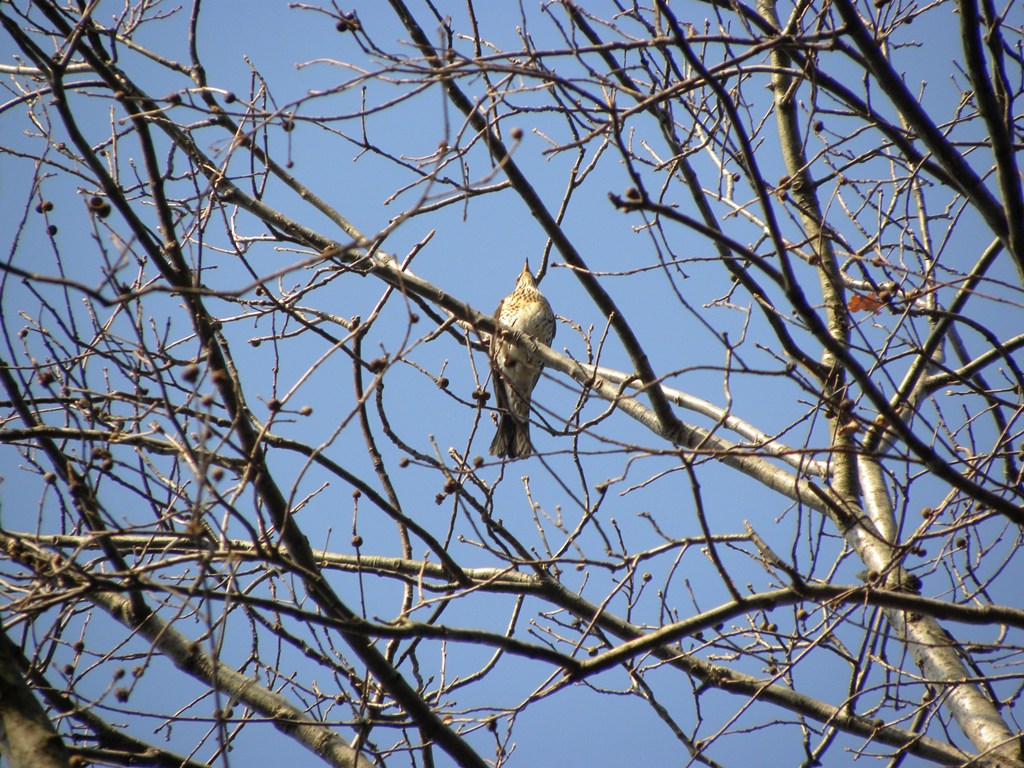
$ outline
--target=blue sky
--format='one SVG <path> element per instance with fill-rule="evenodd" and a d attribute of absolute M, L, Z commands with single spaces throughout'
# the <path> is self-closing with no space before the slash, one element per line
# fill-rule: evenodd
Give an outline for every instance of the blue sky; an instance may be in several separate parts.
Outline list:
<path fill-rule="evenodd" d="M 639 215 L 616 212 L 607 194 L 622 194 L 632 182 L 612 147 L 574 195 L 562 227 L 616 301 L 667 384 L 726 407 L 790 445 L 827 446 L 826 426 L 812 393 L 799 392 L 785 376 L 777 347 L 747 294 L 735 293 L 710 241 L 680 227 L 666 226 L 667 244 L 649 236 Z M 296 112 L 296 130 L 267 132 L 272 152 L 296 177 L 369 236 L 419 201 L 423 186 L 395 196 L 414 174 L 354 144 L 365 125 L 337 118 L 408 92 L 408 83 L 376 83 L 327 94 L 342 82 L 381 65 L 322 14 L 273 3 L 204 3 L 198 43 L 210 83 L 247 101 L 256 68 L 266 79 L 278 110 Z M 479 475 L 494 486 L 495 516 L 537 555 L 566 546 L 570 562 L 585 552 L 586 567 L 563 566 L 563 580 L 597 603 L 613 591 L 623 572 L 608 569 L 607 541 L 637 552 L 660 541 L 648 516 L 672 539 L 700 535 L 690 482 L 666 444 L 618 412 L 595 430 L 637 451 L 583 438 L 577 464 L 570 436 L 556 433 L 578 402 L 579 388 L 564 375 L 543 378 L 535 396 L 555 432 L 534 428 L 536 446 L 547 455 L 505 466 L 488 462 Z M 351 363 L 310 332 L 252 346 L 251 341 L 296 328 L 268 317 L 239 319 L 248 306 L 210 299 L 221 316 L 255 414 L 266 419 L 265 402 L 294 391 L 286 407 L 312 406 L 314 415 L 278 417 L 273 431 L 308 443 L 357 474 L 370 477 L 371 466 L 353 412 Z M 400 259 L 430 235 L 410 269 L 484 312 L 509 291 L 524 259 L 538 267 L 547 241 L 523 202 L 507 191 L 409 218 L 387 238 L 383 248 Z M 515 718 L 513 766 L 544 763 L 557 754 L 562 764 L 610 764 L 643 758 L 655 764 L 688 764 L 678 741 L 639 699 L 574 686 L 532 703 Z M 397 434 L 421 453 L 484 455 L 494 427 L 470 405 L 474 370 L 486 376 L 486 359 L 445 335 L 417 346 L 385 376 L 384 400 Z M 804 564 L 822 547 L 816 577 L 854 584 L 862 563 L 846 553 L 836 532 L 754 481 L 709 460 L 697 467 L 702 499 L 715 535 L 742 532 L 745 519 L 780 553 Z M 721 726 L 755 735 L 722 738 L 708 754 L 725 764 L 763 760 L 768 748 L 776 765 L 797 765 L 803 757 L 797 722 L 777 709 L 743 708 L 744 699 L 715 692 L 701 697 L 701 712 L 681 672 L 649 670 L 644 677 L 686 730 L 702 717 L 704 738 Z M 280 484 L 305 502 L 296 515 L 312 544 L 348 552 L 354 526 L 372 554 L 399 554 L 392 524 L 341 482 L 285 451 L 270 456 Z M 449 544 L 452 555 L 465 564 L 496 567 L 501 560 L 476 542 L 481 528 L 470 510 L 432 501 L 444 484 L 432 468 L 397 465 L 402 453 L 378 431 L 379 444 L 407 514 Z M 412 166 L 464 133 L 462 118 L 435 86 L 365 120 L 370 142 Z M 679 547 L 649 560 L 654 582 L 630 608 L 635 623 L 658 625 L 665 604 L 684 617 L 727 601 L 728 593 L 699 547 Z M 909 28 L 920 43 L 891 54 L 915 91 L 922 81 L 925 105 L 948 113 L 960 97 L 951 56 L 956 56 L 956 29 L 941 6 Z M 513 154 L 551 211 L 562 201 L 574 153 L 546 154 L 554 142 L 569 141 L 564 125 L 545 113 L 527 112 L 501 125 L 507 142 L 514 126 L 525 132 Z M 38 221 L 19 228 L 32 165 L 5 153 L 0 159 L 0 231 L 22 233 L 9 247 L 14 265 L 51 274 L 56 270 L 54 247 Z M 100 285 L 94 238 L 115 258 L 118 245 L 102 227 L 92 231 L 78 196 L 94 194 L 79 178 L 45 180 L 42 194 L 56 202 L 57 244 L 64 254 L 79 240 L 88 259 L 61 262 L 83 284 Z M 5 528 L 51 532 L 60 526 L 54 496 L 36 507 L 40 481 L 6 445 L 0 455 Z M 228 223 L 243 237 L 265 237 L 266 226 L 244 214 L 226 223 L 217 217 L 188 255 L 206 264 L 205 284 L 230 291 L 251 287 L 252 277 L 223 248 Z M 456 708 L 515 707 L 557 671 L 506 657 L 485 686 L 465 688 Z M 601 338 L 606 322 L 561 257 L 555 253 L 542 287 L 558 315 Z M 345 276 L 304 295 L 301 304 L 343 317 L 368 317 L 386 290 L 377 279 Z M 428 318 L 411 322 L 412 306 L 393 296 L 364 342 L 365 358 L 394 354 L 433 330 Z M 1002 337 L 1021 325 L 1020 299 L 1010 266 L 1000 263 L 984 293 L 994 298 L 973 315 Z M 319 763 L 268 727 L 248 726 L 231 754 L 236 765 L 268 755 L 295 766 Z M 802 690 L 839 705 L 848 669 L 839 652 L 799 664 L 794 673 Z M 338 576 L 336 587 L 371 618 L 393 619 L 399 596 L 396 584 Z M 383 4 L 357 1 L 352 6 L 372 40 L 389 52 L 410 53 L 406 35 Z M 944 267 L 967 270 L 992 236 L 967 213 L 942 251 Z M 489 657 L 489 649 L 424 642 L 422 656 L 438 665 L 429 674 L 470 675 Z M 504 627 L 512 598 L 482 597 L 451 605 L 445 619 L 457 626 Z M 154 337 L 165 330 L 183 359 L 198 354 L 176 297 L 153 297 Z M 284 213 L 344 243 L 344 234 L 280 183 L 269 184 L 264 199 Z M 522 18 L 516 3 L 478 7 L 485 36 L 499 46 L 515 47 Z M 141 31 L 138 40 L 160 55 L 185 60 L 184 13 Z M 164 691 L 179 678 L 167 664 L 154 659 L 128 710 L 159 709 Z M 260 275 L 273 274 L 308 255 L 269 240 L 252 245 L 246 257 Z M 188 83 L 125 51 L 123 65 L 155 95 L 181 89 Z M 2 295 L 7 340 L 39 302 L 9 278 Z M 893 490 L 914 528 L 921 505 L 936 504 L 948 488 L 916 477 L 908 493 Z M 773 582 L 745 553 L 719 547 L 737 584 L 767 589 Z M 281 674 L 328 691 L 333 682 L 291 648 L 282 648 Z M 224 658 L 241 665 L 249 651 L 248 626 L 237 614 L 224 627 Z M 899 318 L 859 316 L 855 338 L 867 347 L 882 343 Z M 521 637 L 542 636 L 557 625 L 529 598 L 520 621 Z M 523 6 L 537 48 L 561 45 L 547 20 L 531 5 Z M 563 322 L 552 348 L 581 359 L 588 353 L 580 333 Z M 32 145 L 16 110 L 0 117 L 4 143 Z M 501 183 L 479 145 L 470 154 L 469 180 Z M 612 333 L 601 350 L 600 364 L 629 372 L 631 363 Z M 611 490 L 592 521 L 583 525 L 582 499 L 609 479 Z M 90 109 L 81 95 L 92 137 L 110 134 L 106 102 Z M 144 525 L 139 510 L 118 507 L 121 491 L 107 483 L 108 505 L 125 525 Z M 651 156 L 668 153 L 653 126 L 636 119 L 634 141 L 648 141 Z M 224 132 L 205 130 L 203 150 L 222 161 L 231 147 Z M 725 219 L 730 237 L 755 244 L 759 228 L 736 217 Z M 757 154 L 766 180 L 784 174 L 779 153 L 766 149 Z M 675 11 L 700 30 L 711 9 L 689 2 Z M 713 160 L 699 152 L 693 160 L 707 188 L 719 183 Z M 312 271 L 298 267 L 281 276 L 279 285 L 292 289 L 312 279 Z M 618 669 L 590 682 L 620 692 L 630 683 Z M 757 660 L 724 657 L 721 661 L 751 674 L 766 674 Z M 696 211 L 677 183 L 666 200 L 692 216 Z M 751 111 L 767 109 L 768 91 L 750 87 Z M 462 4 L 449 4 L 455 29 L 469 31 Z M 881 246 L 887 258 L 899 258 L 890 227 Z M 79 296 L 70 296 L 69 311 L 88 327 Z M 103 369 L 95 364 L 85 376 L 97 389 L 104 385 Z M 176 750 L 189 741 L 179 723 L 168 741 Z M 144 735 L 161 721 L 156 714 L 133 725 Z M 947 589 L 941 568 L 927 592 L 940 595 Z M 487 756 L 491 737 L 480 732 L 469 738 Z M 583 408 L 584 421 L 606 409 L 595 399 Z M 249 161 L 237 153 L 228 168 L 241 175 Z M 999 552 L 1011 540 L 992 530 L 990 544 Z M 182 121 L 203 119 L 199 111 L 175 107 Z M 824 115 L 827 130 L 843 131 L 841 118 Z M 420 23 L 432 34 L 438 26 L 418 7 Z M 977 138 L 981 126 L 964 126 L 956 137 Z M 992 428 L 982 421 L 975 436 L 983 446 Z M 446 392 L 429 380 L 443 372 L 451 383 Z M 709 428 L 709 420 L 680 411 L 683 419 Z M 644 180 L 655 191 L 664 178 L 651 172 Z M 870 136 L 850 142 L 851 151 L 872 145 Z M 531 499 L 539 515 L 565 522 L 536 524 Z M 737 618 L 736 649 L 748 641 Z M 25 358 L 9 341 L 3 357 Z M 116 271 L 129 276 L 135 267 L 129 258 Z M 756 731 L 777 717 L 788 725 Z M 96 689 L 108 684 L 97 662 Z M 463 87 L 479 93 L 480 80 L 468 79 Z M 544 94 L 513 96 L 530 105 Z M 673 253 L 662 266 L 656 245 Z M 435 184 L 427 202 L 448 191 Z M 609 604 L 626 611 L 621 592 Z M 840 743 L 856 749 L 861 742 L 841 736 Z M 806 289 L 818 300 L 812 271 Z M 939 190 L 935 210 L 948 203 Z M 727 351 L 722 333 L 737 346 Z"/>

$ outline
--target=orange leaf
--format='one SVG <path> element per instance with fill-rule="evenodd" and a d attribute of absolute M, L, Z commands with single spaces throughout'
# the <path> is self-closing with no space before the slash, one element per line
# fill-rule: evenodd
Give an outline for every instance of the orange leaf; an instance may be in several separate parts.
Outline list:
<path fill-rule="evenodd" d="M 872 293 L 867 295 L 855 294 L 849 299 L 848 307 L 851 312 L 866 311 L 870 311 L 875 314 L 885 305 L 885 301 L 879 298 L 877 294 Z"/>

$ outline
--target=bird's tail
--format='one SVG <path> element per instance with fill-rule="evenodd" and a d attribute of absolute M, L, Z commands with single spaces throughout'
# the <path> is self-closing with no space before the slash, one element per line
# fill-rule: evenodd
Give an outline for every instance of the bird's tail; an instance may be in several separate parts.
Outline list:
<path fill-rule="evenodd" d="M 530 426 L 528 420 L 520 420 L 508 413 L 502 413 L 496 433 L 489 450 L 490 454 L 498 457 L 515 459 L 533 454 L 533 448 L 530 436 Z"/>

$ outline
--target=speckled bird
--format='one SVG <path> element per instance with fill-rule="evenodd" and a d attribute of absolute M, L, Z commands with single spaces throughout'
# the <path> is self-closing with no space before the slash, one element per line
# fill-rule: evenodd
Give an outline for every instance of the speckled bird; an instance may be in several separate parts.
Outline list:
<path fill-rule="evenodd" d="M 518 458 L 533 453 L 530 431 L 529 417 L 532 392 L 538 381 L 542 367 L 531 362 L 525 352 L 495 334 L 491 340 L 490 354 L 494 377 L 495 397 L 500 416 L 497 432 L 490 446 L 489 452 L 497 457 Z M 517 278 L 515 289 L 499 303 L 494 316 L 499 322 L 515 331 L 529 335 L 545 345 L 551 345 L 555 332 L 555 317 L 548 301 L 541 293 L 527 263 Z"/>

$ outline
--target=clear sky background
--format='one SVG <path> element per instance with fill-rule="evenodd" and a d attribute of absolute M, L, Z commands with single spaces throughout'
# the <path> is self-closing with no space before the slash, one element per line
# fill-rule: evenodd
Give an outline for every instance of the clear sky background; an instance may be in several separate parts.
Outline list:
<path fill-rule="evenodd" d="M 807 418 L 811 398 L 796 403 L 790 382 L 758 372 L 781 370 L 780 362 L 746 339 L 766 338 L 765 325 L 745 294 L 725 303 L 730 284 L 709 240 L 677 227 L 670 245 L 682 262 L 643 280 L 624 272 L 658 266 L 658 257 L 639 217 L 617 212 L 606 196 L 623 193 L 632 182 L 610 152 L 576 194 L 563 227 L 615 299 L 668 384 L 725 407 L 789 444 L 827 445 L 824 420 Z M 266 77 L 273 101 L 284 112 L 301 100 L 294 132 L 271 132 L 273 155 L 293 161 L 291 172 L 368 236 L 381 230 L 418 200 L 423 187 L 395 196 L 413 174 L 304 120 L 357 113 L 365 96 L 359 88 L 327 93 L 375 65 L 326 15 L 269 1 L 208 0 L 203 6 L 199 45 L 210 83 L 247 99 L 255 68 Z M 491 461 L 480 474 L 497 485 L 495 508 L 509 530 L 541 554 L 566 538 L 547 523 L 548 543 L 540 539 L 522 476 L 542 515 L 562 516 L 569 531 L 581 521 L 582 490 L 613 480 L 607 499 L 577 542 L 586 553 L 601 556 L 604 538 L 621 536 L 631 550 L 650 546 L 658 539 L 647 514 L 667 537 L 700 536 L 689 481 L 675 456 L 648 455 L 634 461 L 598 440 L 581 440 L 580 450 L 591 454 L 581 475 L 569 438 L 534 428 L 534 442 L 546 456 L 503 466 Z M 403 222 L 383 245 L 400 259 L 432 232 L 410 269 L 484 312 L 508 292 L 525 258 L 537 269 L 547 240 L 520 199 L 509 193 L 484 196 Z M 266 320 L 225 323 L 251 402 L 289 395 L 288 408 L 311 405 L 315 416 L 279 420 L 274 431 L 325 448 L 329 458 L 367 477 L 370 462 L 355 424 L 341 429 L 352 412 L 351 363 L 312 334 L 254 347 L 250 342 L 284 330 Z M 686 765 L 687 753 L 641 701 L 580 686 L 536 701 L 515 717 L 513 765 Z M 408 353 L 412 365 L 397 365 L 386 377 L 385 401 L 400 436 L 421 451 L 484 456 L 494 427 L 467 405 L 475 384 L 469 353 L 445 335 Z M 740 533 L 745 519 L 779 552 L 807 551 L 818 537 L 836 551 L 842 544 L 830 528 L 793 533 L 798 517 L 787 500 L 715 463 L 697 469 L 713 533 Z M 414 164 L 463 131 L 461 117 L 435 87 L 365 120 L 371 143 Z M 919 44 L 891 53 L 926 107 L 951 114 L 964 78 L 956 71 L 957 29 L 943 7 L 914 22 Z M 312 545 L 349 552 L 353 524 L 351 489 L 323 477 L 290 454 L 274 454 L 272 461 L 296 499 L 311 495 L 297 516 Z M 697 547 L 651 561 L 656 583 L 636 607 L 634 622 L 660 624 L 658 589 L 682 617 L 728 600 L 728 593 Z M 398 451 L 381 439 L 408 514 L 439 536 L 454 528 L 453 554 L 464 565 L 496 566 L 490 554 L 473 546 L 474 528 L 448 504 L 434 505 L 441 488 L 436 472 L 415 466 L 397 470 Z M 525 131 L 514 155 L 552 211 L 560 204 L 575 155 L 544 153 L 568 137 L 563 124 L 541 113 L 502 126 Z M 699 717 L 740 730 L 787 713 L 741 708 L 742 699 L 713 691 L 695 712 L 689 683 L 679 672 L 648 674 L 646 681 L 687 728 Z M 38 507 L 40 481 L 10 446 L 0 448 L 2 523 L 6 529 L 52 531 L 59 525 L 57 508 Z M 524 13 L 537 48 L 562 45 L 536 3 L 478 2 L 484 36 L 500 48 L 515 48 Z M 93 245 L 77 179 L 55 178 L 44 183 L 64 243 L 81 238 L 85 257 L 73 279 L 97 284 Z M 460 707 L 516 706 L 556 671 L 506 656 L 486 689 L 468 688 Z M 709 755 L 727 765 L 799 765 L 803 757 L 796 740 L 769 728 L 752 737 L 723 740 Z M 542 287 L 558 315 L 600 335 L 606 322 L 556 253 Z M 265 726 L 246 728 L 229 758 L 234 765 L 316 765 L 320 762 Z M 304 297 L 304 304 L 345 317 L 369 315 L 385 287 L 369 277 L 334 281 Z M 363 348 L 393 356 L 411 330 L 413 340 L 429 332 L 429 319 L 410 327 L 406 303 L 392 298 Z M 0 232 L 14 232 L 24 209 L 26 161 L 4 153 L 0 158 Z M 159 710 L 167 691 L 187 702 L 183 676 L 155 660 L 125 711 Z M 349 2 L 372 39 L 388 51 L 412 53 L 388 6 L 374 0 Z M 398 585 L 338 579 L 343 595 L 372 617 L 392 618 Z M 578 386 L 557 373 L 541 380 L 536 401 L 556 429 L 577 403 Z M 941 250 L 948 266 L 967 270 L 992 235 L 967 219 Z M 512 601 L 491 596 L 453 605 L 447 618 L 456 626 L 501 625 Z M 185 55 L 186 13 L 153 25 L 137 39 L 157 53 L 179 60 Z M 836 703 L 834 678 L 848 674 L 841 658 L 830 664 L 824 655 L 795 672 L 802 690 Z M 54 264 L 41 224 L 25 228 L 22 241 L 8 245 L 14 264 L 48 273 Z M 265 191 L 268 203 L 344 243 L 345 235 L 288 190 L 275 183 Z M 392 523 L 363 505 L 356 526 L 369 553 L 398 554 Z M 125 52 L 123 66 L 156 95 L 184 87 L 186 81 Z M 210 252 L 207 285 L 235 290 L 251 287 L 252 279 L 233 259 Z M 595 431 L 618 442 L 666 448 L 622 413 L 614 413 Z M 252 247 L 248 258 L 265 276 L 301 259 L 291 249 L 269 241 Z M 563 578 L 598 601 L 618 575 L 593 565 Z M 9 279 L 2 292 L 6 328 L 18 328 L 20 310 L 38 305 L 24 287 Z M 446 675 L 470 675 L 491 655 L 488 649 L 459 646 L 447 655 Z M 992 303 L 989 328 L 1001 337 L 1024 325 L 1019 304 Z M 748 558 L 721 548 L 737 583 L 765 587 L 765 573 Z M 226 625 L 224 658 L 241 664 L 249 650 L 247 625 L 239 618 Z M 884 315 L 863 318 L 856 335 L 867 347 L 886 337 L 894 319 Z M 744 343 L 735 354 L 752 372 L 733 374 L 724 392 L 725 334 Z M 579 333 L 561 322 L 553 347 L 583 359 L 587 354 Z M 381 103 L 408 90 L 408 84 L 366 82 L 365 103 Z M 853 584 L 863 565 L 852 555 L 818 577 Z M 673 3 L 677 15 L 701 31 L 710 9 L 701 3 Z M 17 110 L 0 117 L 3 143 L 18 146 L 24 125 Z M 910 511 L 938 501 L 947 488 L 921 480 Z M 176 298 L 165 297 L 170 337 L 189 334 Z M 611 335 L 600 364 L 631 371 L 626 354 Z M 740 242 L 757 242 L 758 229 L 737 216 L 725 228 Z M 437 3 L 458 31 L 469 31 L 463 3 Z M 758 156 L 769 181 L 785 172 L 776 151 Z M 624 673 L 615 670 L 591 682 L 616 691 L 629 686 Z M 243 213 L 234 222 L 239 232 L 258 238 L 267 228 Z M 208 153 L 224 157 L 229 137 L 206 131 Z M 110 130 L 106 109 L 96 109 L 89 129 L 99 136 Z M 469 177 L 479 182 L 488 167 L 478 146 Z M 283 659 L 282 673 L 309 671 L 296 654 Z M 168 736 L 172 748 L 188 743 L 186 727 L 177 724 Z M 697 158 L 709 186 L 718 177 L 708 157 Z M 225 244 L 222 224 L 210 228 L 208 248 Z M 307 269 L 284 275 L 282 283 L 298 285 L 311 277 Z M 133 724 L 143 735 L 162 724 L 156 716 Z M 423 371 L 449 378 L 449 392 L 435 387 Z M 361 134 L 356 120 L 335 124 L 353 138 Z M 439 26 L 419 7 L 419 22 L 432 34 Z M 752 674 L 765 674 L 755 663 L 725 660 Z M 584 418 L 600 415 L 605 403 L 588 403 Z M 488 736 L 479 732 L 470 738 L 486 755 Z M 11 63 L 8 38 L 2 38 L 0 63 Z M 685 213 L 694 214 L 691 200 L 675 194 Z M 666 151 L 648 124 L 651 148 Z M 183 359 L 195 353 L 193 341 L 181 344 Z M 107 488 L 108 508 L 119 498 L 117 488 Z M 474 352 L 476 370 L 486 372 L 486 360 Z M 707 419 L 683 413 L 685 419 L 709 427 Z M 605 2 L 582 5 L 606 15 Z M 227 322 L 239 308 L 222 304 Z M 993 274 L 1013 279 L 1008 265 Z M 110 682 L 97 674 L 98 690 Z M 852 749 L 859 740 L 840 737 Z"/>

